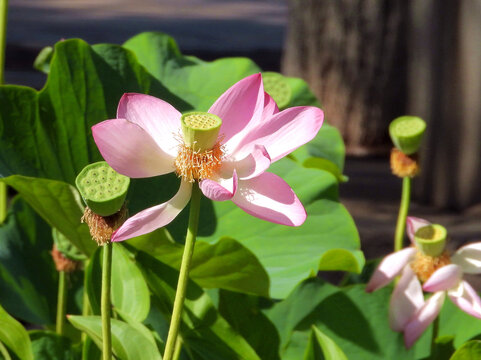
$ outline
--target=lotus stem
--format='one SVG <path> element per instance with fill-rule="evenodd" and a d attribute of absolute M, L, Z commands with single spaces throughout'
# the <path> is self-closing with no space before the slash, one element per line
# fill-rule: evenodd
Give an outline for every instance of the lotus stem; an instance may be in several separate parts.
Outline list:
<path fill-rule="evenodd" d="M 12 360 L 12 359 L 7 349 L 3 343 L 1 341 L 0 344 L 0 353 L 4 358 L 6 360 Z"/>
<path fill-rule="evenodd" d="M 394 252 L 401 250 L 403 246 L 404 235 L 405 231 L 406 221 L 410 203 L 411 183 L 411 178 L 407 176 L 403 178 L 402 192 L 401 201 L 396 228 L 395 234 L 394 245 Z"/>
<path fill-rule="evenodd" d="M 4 85 L 5 52 L 6 44 L 7 13 L 8 5 L 8 0 L 0 0 L 0 85 Z M 0 225 L 4 222 L 7 212 L 7 188 L 6 183 L 0 182 Z"/>
<path fill-rule="evenodd" d="M 4 84 L 4 79 L 5 57 L 6 40 L 7 18 L 8 0 L 0 0 L 0 85 Z"/>
<path fill-rule="evenodd" d="M 64 335 L 65 323 L 66 314 L 67 298 L 67 288 L 66 284 L 67 280 L 66 278 L 67 276 L 65 271 L 58 271 L 59 277 L 58 290 L 57 307 L 56 330 L 57 334 Z"/>
<path fill-rule="evenodd" d="M 185 244 L 181 265 L 176 293 L 173 307 L 173 311 L 163 359 L 166 360 L 172 360 L 174 355 L 181 317 L 188 281 L 188 276 L 196 239 L 199 219 L 200 201 L 201 193 L 197 183 L 193 185 L 190 207 L 189 220 Z"/>
<path fill-rule="evenodd" d="M 104 245 L 103 252 L 102 277 L 101 304 L 102 335 L 102 341 L 103 345 L 102 350 L 102 360 L 112 360 L 111 335 L 111 321 L 110 317 L 111 303 L 110 299 L 111 283 L 112 248 L 112 243 L 109 242 Z"/>
<path fill-rule="evenodd" d="M 439 315 L 433 322 L 433 327 L 431 341 L 431 353 L 432 355 L 434 351 L 436 346 L 436 340 L 438 336 L 439 332 Z"/>

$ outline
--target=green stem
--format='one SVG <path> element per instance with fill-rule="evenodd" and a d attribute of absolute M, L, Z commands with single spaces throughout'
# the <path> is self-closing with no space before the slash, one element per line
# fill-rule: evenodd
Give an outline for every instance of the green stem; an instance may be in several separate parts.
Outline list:
<path fill-rule="evenodd" d="M 166 360 L 172 360 L 175 348 L 176 341 L 179 328 L 182 311 L 188 280 L 188 276 L 196 238 L 199 218 L 201 192 L 196 182 L 193 186 L 190 208 L 189 221 L 185 244 L 180 271 L 175 299 L 173 307 L 173 311 L 163 359 Z"/>
<path fill-rule="evenodd" d="M 66 316 L 67 296 L 67 289 L 66 282 L 67 282 L 66 278 L 67 276 L 65 271 L 59 271 L 58 295 L 57 302 L 57 309 L 56 328 L 56 332 L 60 335 L 64 335 L 65 321 Z"/>
<path fill-rule="evenodd" d="M 0 344 L 0 353 L 4 358 L 6 360 L 12 360 L 12 359 L 7 349 L 3 343 L 1 341 Z"/>
<path fill-rule="evenodd" d="M 182 338 L 178 333 L 175 345 L 175 348 L 173 356 L 173 360 L 178 360 L 181 352 L 182 346 L 183 340 L 182 342 Z"/>
<path fill-rule="evenodd" d="M 0 0 L 0 85 L 4 84 L 4 79 L 5 57 L 6 40 L 7 18 L 8 0 Z"/>
<path fill-rule="evenodd" d="M 108 243 L 104 245 L 103 252 L 102 277 L 101 304 L 102 332 L 103 345 L 102 358 L 104 360 L 112 360 L 111 337 L 111 330 L 110 311 L 111 305 L 110 298 L 112 253 L 112 243 Z"/>
<path fill-rule="evenodd" d="M 8 0 L 0 0 L 0 85 L 4 84 L 5 53 L 6 41 L 7 15 L 8 4 Z M 7 187 L 5 183 L 0 183 L 0 225 L 4 222 L 7 212 Z"/>
<path fill-rule="evenodd" d="M 86 316 L 90 315 L 90 305 L 88 296 L 87 285 L 88 278 L 87 273 L 87 271 L 84 271 L 83 292 L 82 312 L 82 316 Z M 85 343 L 85 342 L 87 338 L 87 334 L 84 332 L 82 332 L 81 337 L 82 342 Z M 84 269 L 86 269 L 88 265 L 88 259 L 84 261 Z"/>
<path fill-rule="evenodd" d="M 411 185 L 411 177 L 404 177 L 403 180 L 402 190 L 402 194 L 397 223 L 395 235 L 394 246 L 394 251 L 398 251 L 402 249 L 403 245 L 404 236 L 407 216 L 409 208 L 410 201 Z"/>
<path fill-rule="evenodd" d="M 439 316 L 434 320 L 433 325 L 432 335 L 431 342 L 431 353 L 432 355 L 434 351 L 436 346 L 436 340 L 438 336 L 439 332 Z"/>

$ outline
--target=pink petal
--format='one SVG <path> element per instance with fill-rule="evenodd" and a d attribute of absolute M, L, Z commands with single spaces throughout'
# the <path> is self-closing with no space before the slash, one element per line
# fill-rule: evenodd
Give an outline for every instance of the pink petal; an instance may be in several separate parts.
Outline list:
<path fill-rule="evenodd" d="M 139 178 L 155 176 L 167 173 L 174 171 L 174 157 L 163 151 L 146 131 L 139 126 L 124 119 L 113 119 L 104 121 L 92 127 L 92 132 L 94 139 L 101 154 L 111 167 L 121 174 L 134 178 Z"/>
<path fill-rule="evenodd" d="M 232 177 L 228 179 L 219 179 L 215 180 L 207 179 L 201 181 L 199 185 L 201 190 L 206 197 L 212 200 L 217 201 L 224 201 L 232 199 L 237 190 L 238 178 L 235 170 Z"/>
<path fill-rule="evenodd" d="M 402 275 L 391 296 L 389 316 L 390 326 L 394 331 L 402 331 L 407 323 L 412 317 L 424 304 L 424 298 L 420 282 L 410 266 L 405 266 Z"/>
<path fill-rule="evenodd" d="M 462 277 L 462 269 L 457 265 L 453 264 L 449 264 L 440 268 L 434 272 L 424 284 L 422 289 L 429 292 L 434 292 L 447 290 L 454 287 L 458 284 Z"/>
<path fill-rule="evenodd" d="M 481 300 L 479 296 L 473 288 L 465 280 L 459 283 L 458 287 L 449 291 L 448 294 L 453 303 L 459 307 L 463 311 L 470 315 L 481 319 Z"/>
<path fill-rule="evenodd" d="M 417 250 L 412 247 L 410 247 L 390 254 L 383 259 L 373 274 L 369 282 L 366 287 L 366 292 L 371 292 L 385 286 L 397 276 L 415 255 Z"/>
<path fill-rule="evenodd" d="M 240 179 L 245 180 L 255 177 L 259 175 L 268 169 L 271 163 L 271 159 L 264 146 L 256 145 L 251 153 L 246 156 L 245 158 L 238 161 L 232 160 L 228 160 L 223 163 L 221 172 L 233 173 L 232 172 L 234 168 Z"/>
<path fill-rule="evenodd" d="M 432 295 L 425 303 L 420 309 L 406 325 L 404 329 L 404 334 L 405 344 L 407 348 L 411 347 L 438 315 L 441 309 L 444 302 L 445 296 L 445 292 L 437 292 Z"/>
<path fill-rule="evenodd" d="M 222 136 L 225 143 L 235 136 L 239 138 L 243 137 L 242 131 L 252 122 L 257 123 L 261 118 L 264 107 L 265 98 L 264 93 L 261 74 L 254 74 L 243 79 L 235 84 L 219 97 L 209 110 L 208 112 L 219 116 L 222 120 L 222 124 L 219 134 Z"/>
<path fill-rule="evenodd" d="M 276 161 L 313 139 L 317 134 L 323 122 L 323 114 L 322 110 L 316 107 L 292 107 L 284 110 L 263 121 L 256 127 L 248 132 L 250 133 L 242 140 L 234 151 L 235 156 L 242 156 L 252 151 L 255 145 L 264 145 L 271 157 L 272 162 Z"/>
<path fill-rule="evenodd" d="M 263 94 L 265 95 L 264 108 L 262 116 L 262 119 L 265 119 L 279 112 L 278 106 L 277 105 L 272 97 L 266 92 Z"/>
<path fill-rule="evenodd" d="M 130 93 L 126 93 L 121 98 L 118 106 L 117 117 L 125 119 L 138 125 L 148 132 L 157 143 L 162 150 L 172 156 L 176 156 L 178 146 L 177 135 L 181 134 L 181 125 L 180 123 L 181 113 L 168 103 L 162 100 L 152 96 L 142 94 Z"/>
<path fill-rule="evenodd" d="M 306 220 L 306 211 L 294 192 L 286 182 L 275 174 L 265 172 L 254 178 L 247 180 L 240 180 L 238 188 L 232 200 L 236 205 L 249 214 L 259 218 L 265 220 L 275 223 L 292 226 L 300 226 Z"/>
<path fill-rule="evenodd" d="M 432 224 L 426 220 L 420 218 L 414 217 L 409 217 L 408 215 L 406 222 L 407 235 L 411 241 L 412 244 L 415 244 L 414 236 L 417 230 L 422 227 L 425 226 Z"/>
<path fill-rule="evenodd" d="M 168 201 L 162 204 L 144 210 L 129 218 L 112 236 L 112 241 L 122 241 L 151 232 L 168 224 L 177 216 L 190 200 L 192 189 L 192 183 L 183 181 L 182 181 L 179 189 L 175 196 Z"/>
<path fill-rule="evenodd" d="M 477 242 L 464 246 L 457 250 L 453 256 L 451 257 L 451 261 L 461 267 L 464 273 L 475 274 L 481 273 L 481 242 Z"/>

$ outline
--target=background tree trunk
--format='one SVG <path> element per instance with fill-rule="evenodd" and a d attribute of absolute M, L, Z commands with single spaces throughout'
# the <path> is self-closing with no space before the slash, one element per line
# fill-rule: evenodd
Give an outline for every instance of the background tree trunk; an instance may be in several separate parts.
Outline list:
<path fill-rule="evenodd" d="M 387 130 L 389 122 L 399 115 L 408 114 L 420 116 L 429 124 L 422 152 L 423 166 L 421 176 L 415 181 L 415 195 L 418 200 L 442 207 L 462 209 L 481 201 L 481 0 L 422 0 L 289 0 L 289 22 L 282 69 L 285 74 L 305 78 L 323 104 L 327 121 L 338 127 L 344 137 L 348 154 L 360 154 L 386 151 L 391 146 Z"/>
<path fill-rule="evenodd" d="M 416 196 L 421 200 L 438 206 L 462 209 L 481 201 L 481 0 L 444 1 L 426 0 L 411 2 L 410 16 L 411 22 L 409 40 L 410 45 L 408 70 L 408 111 L 425 119 L 428 124 L 427 138 L 422 152 L 423 164 L 423 171 L 416 187 Z"/>
<path fill-rule="evenodd" d="M 402 114 L 404 102 L 406 66 L 404 37 L 407 9 L 406 0 L 288 0 L 289 10 L 288 30 L 282 69 L 286 75 L 303 77 L 323 103 L 327 121 L 336 126 L 344 137 L 348 153 L 355 154 L 371 153 L 379 150 L 385 151 L 388 146 L 387 120 Z"/>

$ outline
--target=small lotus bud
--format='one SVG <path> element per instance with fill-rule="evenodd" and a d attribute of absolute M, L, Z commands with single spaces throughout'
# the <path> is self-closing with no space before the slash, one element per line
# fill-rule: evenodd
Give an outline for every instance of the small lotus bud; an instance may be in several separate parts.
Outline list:
<path fill-rule="evenodd" d="M 389 133 L 394 145 L 406 155 L 410 155 L 415 153 L 419 150 L 426 127 L 426 123 L 421 118 L 413 116 L 401 116 L 392 121 L 389 127 Z"/>

